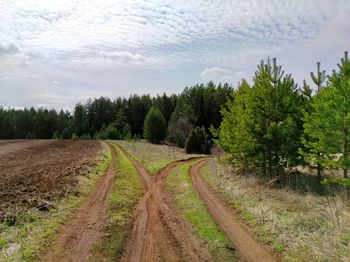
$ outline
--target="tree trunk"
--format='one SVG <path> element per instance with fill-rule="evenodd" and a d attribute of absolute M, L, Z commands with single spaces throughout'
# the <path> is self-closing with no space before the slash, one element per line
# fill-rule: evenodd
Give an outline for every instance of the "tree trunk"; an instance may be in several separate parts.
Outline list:
<path fill-rule="evenodd" d="M 348 168 L 344 168 L 343 171 L 343 176 L 344 178 L 348 178 L 347 169 Z"/>
<path fill-rule="evenodd" d="M 322 168 L 321 164 L 318 163 L 317 166 L 317 176 L 319 184 L 321 184 L 322 174 Z"/>

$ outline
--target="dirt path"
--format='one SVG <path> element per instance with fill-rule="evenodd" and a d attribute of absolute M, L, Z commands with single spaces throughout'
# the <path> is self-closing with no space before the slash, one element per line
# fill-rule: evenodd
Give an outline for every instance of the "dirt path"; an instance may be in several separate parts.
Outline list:
<path fill-rule="evenodd" d="M 198 172 L 199 169 L 206 164 L 208 160 L 204 160 L 190 168 L 190 173 L 194 186 L 199 193 L 201 198 L 205 203 L 209 211 L 221 228 L 229 238 L 237 249 L 241 258 L 245 261 L 259 262 L 270 261 L 276 261 L 276 258 L 263 246 L 256 241 L 252 235 L 241 222 L 233 210 L 229 206 L 213 193 L 202 179 Z"/>
<path fill-rule="evenodd" d="M 92 246 L 101 236 L 100 230 L 102 225 L 106 218 L 106 199 L 112 187 L 112 185 L 116 175 L 115 168 L 115 156 L 113 152 L 112 163 L 104 175 L 97 183 L 89 197 L 84 201 L 68 224 L 63 229 L 58 235 L 56 240 L 51 247 L 50 251 L 42 257 L 42 261 L 61 261 L 67 262 L 72 261 L 76 262 L 88 260 L 90 249 Z"/>
<path fill-rule="evenodd" d="M 140 164 L 127 154 L 136 167 L 144 181 L 145 185 L 145 192 L 137 207 L 133 228 L 122 260 L 135 262 L 142 261 L 148 262 L 159 261 L 210 261 L 211 259 L 208 252 L 192 234 L 188 226 L 172 206 L 168 195 L 165 191 L 164 186 L 165 178 L 169 171 L 182 163 L 189 161 L 193 161 L 193 159 L 178 161 L 170 164 L 164 168 L 154 177 L 149 177 L 148 173 Z"/>

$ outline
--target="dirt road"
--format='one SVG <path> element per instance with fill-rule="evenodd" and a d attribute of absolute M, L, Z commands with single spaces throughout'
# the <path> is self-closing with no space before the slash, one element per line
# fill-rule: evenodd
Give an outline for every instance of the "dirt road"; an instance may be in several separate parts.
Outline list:
<path fill-rule="evenodd" d="M 245 261 L 258 262 L 269 262 L 276 261 L 276 258 L 263 246 L 256 241 L 253 236 L 241 222 L 233 210 L 215 194 L 209 188 L 198 173 L 198 170 L 206 164 L 208 160 L 204 160 L 190 168 L 190 173 L 195 189 L 199 192 L 200 196 L 205 203 L 209 211 L 221 228 L 232 242 L 237 249 L 241 258 Z"/>
<path fill-rule="evenodd" d="M 87 261 L 89 256 L 90 249 L 95 242 L 101 237 L 100 229 L 106 218 L 106 210 L 107 206 L 106 199 L 112 187 L 112 185 L 116 175 L 115 166 L 115 157 L 113 153 L 112 163 L 104 175 L 98 182 L 90 195 L 78 209 L 74 216 L 58 235 L 57 239 L 54 242 L 49 252 L 42 257 L 42 261 L 60 261 L 64 262 L 75 261 L 73 262 Z"/>
<path fill-rule="evenodd" d="M 210 261 L 211 259 L 208 252 L 193 235 L 187 224 L 183 220 L 181 216 L 176 212 L 174 207 L 171 206 L 171 202 L 168 195 L 165 191 L 164 186 L 165 178 L 168 172 L 180 164 L 189 161 L 193 161 L 193 159 L 175 162 L 170 164 L 161 170 L 155 177 L 151 178 L 142 166 L 128 155 L 130 159 L 136 167 L 144 181 L 145 185 L 145 192 L 137 207 L 132 233 L 129 239 L 126 250 L 124 254 L 123 261 L 143 261 L 147 262 L 160 261 Z"/>

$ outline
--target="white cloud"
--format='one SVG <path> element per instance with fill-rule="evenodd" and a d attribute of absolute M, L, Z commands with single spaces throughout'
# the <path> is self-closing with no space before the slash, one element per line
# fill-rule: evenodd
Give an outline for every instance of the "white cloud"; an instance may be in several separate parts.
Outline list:
<path fill-rule="evenodd" d="M 130 90 L 146 93 L 151 89 L 172 92 L 166 83 L 178 82 L 180 90 L 182 83 L 193 83 L 214 78 L 218 81 L 238 81 L 243 77 L 250 76 L 260 59 L 275 55 L 287 66 L 287 71 L 297 74 L 298 80 L 306 77 L 313 64 L 319 60 L 324 61 L 326 68 L 332 66 L 350 42 L 350 0 L 295 0 L 291 1 L 273 0 L 268 2 L 260 0 L 219 0 L 215 1 L 179 0 L 170 1 L 146 0 L 123 1 L 107 0 L 94 1 L 78 0 L 45 1 L 37 0 L 0 0 L 0 55 L 2 59 L 0 66 L 0 89 L 10 89 L 21 81 L 25 84 L 25 79 L 31 79 L 33 85 L 46 80 L 46 86 L 51 86 L 53 77 L 58 81 L 63 94 L 74 88 L 81 93 L 81 97 L 85 97 L 84 88 L 94 83 L 101 94 L 107 89 Z M 99 86 L 106 78 L 114 80 L 106 84 Z M 108 76 L 101 77 L 101 72 L 109 72 Z M 134 83 L 134 87 L 120 85 L 129 83 Z M 197 73 L 204 68 L 202 75 Z M 72 87 L 72 82 L 79 86 Z M 150 75 L 157 77 L 151 80 Z"/>
<path fill-rule="evenodd" d="M 216 67 L 213 67 L 209 68 L 205 68 L 201 73 L 201 77 L 204 81 L 225 82 L 234 82 L 235 84 L 240 81 L 245 77 L 244 73 L 240 71 L 236 71 L 229 69 L 222 68 Z"/>
<path fill-rule="evenodd" d="M 206 68 L 201 72 L 201 76 L 203 80 L 207 81 L 219 79 L 225 80 L 223 79 L 229 79 L 231 74 L 230 70 L 216 67 L 212 67 L 210 68 Z"/>

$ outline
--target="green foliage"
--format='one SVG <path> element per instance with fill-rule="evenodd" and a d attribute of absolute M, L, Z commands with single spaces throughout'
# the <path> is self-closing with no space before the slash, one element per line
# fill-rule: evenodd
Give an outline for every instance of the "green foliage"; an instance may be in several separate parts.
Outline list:
<path fill-rule="evenodd" d="M 304 119 L 305 123 L 304 126 L 307 139 L 303 139 L 303 144 L 308 150 L 308 154 L 306 158 L 307 162 L 311 164 L 319 164 L 335 168 L 342 168 L 344 171 L 344 177 L 347 177 L 347 171 L 350 166 L 350 124 L 350 62 L 346 52 L 344 57 L 339 65 L 339 71 L 333 71 L 333 74 L 329 77 L 328 86 L 320 90 L 312 100 L 311 105 L 311 112 L 304 112 Z"/>
<path fill-rule="evenodd" d="M 240 162 L 245 166 L 259 167 L 264 174 L 268 175 L 272 174 L 277 175 L 286 167 L 298 163 L 298 156 L 297 151 L 300 146 L 300 137 L 302 133 L 301 110 L 303 103 L 302 97 L 298 92 L 296 85 L 290 75 L 285 75 L 281 67 L 277 65 L 276 59 L 266 61 L 262 61 L 254 75 L 252 88 L 244 79 L 236 91 L 233 93 L 233 97 L 222 110 L 222 114 L 224 118 L 221 124 L 220 129 L 216 131 L 212 129 L 214 135 L 216 135 L 218 144 L 226 151 L 232 154 L 234 158 Z"/>
<path fill-rule="evenodd" d="M 36 137 L 35 133 L 28 132 L 27 136 L 26 134 L 26 139 L 36 139 Z"/>
<path fill-rule="evenodd" d="M 337 185 L 345 187 L 349 187 L 350 189 L 350 178 L 334 177 L 329 177 L 322 180 L 324 181 L 320 182 L 324 185 Z"/>
<path fill-rule="evenodd" d="M 80 140 L 91 140 L 92 139 L 90 134 L 82 134 L 84 135 L 80 136 Z"/>
<path fill-rule="evenodd" d="M 197 127 L 193 129 L 192 129 L 186 141 L 185 148 L 187 153 L 210 154 L 211 145 L 208 134 L 206 132 L 204 128 L 205 127 Z"/>
<path fill-rule="evenodd" d="M 162 114 L 158 108 L 156 108 L 152 107 L 147 114 L 145 119 L 144 126 L 144 136 L 146 139 L 152 143 L 158 144 L 165 138 L 166 132 L 166 123 L 164 118 Z"/>

